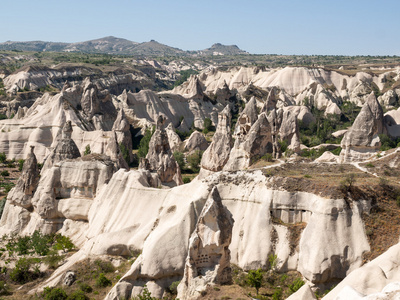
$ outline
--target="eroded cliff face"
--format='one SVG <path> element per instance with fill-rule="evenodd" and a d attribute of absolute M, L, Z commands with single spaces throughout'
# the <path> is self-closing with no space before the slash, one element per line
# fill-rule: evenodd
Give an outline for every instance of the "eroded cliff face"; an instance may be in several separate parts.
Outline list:
<path fill-rule="evenodd" d="M 213 198 L 213 188 L 217 189 L 221 200 L 221 204 L 234 221 L 230 237 L 219 243 L 229 247 L 231 262 L 246 270 L 268 267 L 268 258 L 270 254 L 277 254 L 277 268 L 282 271 L 299 270 L 306 279 L 314 283 L 323 283 L 335 278 L 342 278 L 348 273 L 362 264 L 362 254 L 370 249 L 361 218 L 361 212 L 369 210 L 369 201 L 359 201 L 350 205 L 343 199 L 329 199 L 306 192 L 289 192 L 272 188 L 270 183 L 272 179 L 263 176 L 261 171 L 249 172 L 239 171 L 234 173 L 220 172 L 201 180 L 195 180 L 188 184 L 170 189 L 159 189 L 150 187 L 148 176 L 144 171 L 129 171 L 119 170 L 112 177 L 108 183 L 98 187 L 97 192 L 87 215 L 86 242 L 79 252 L 72 257 L 68 263 L 58 269 L 43 286 L 56 284 L 68 268 L 74 263 L 89 256 L 106 254 L 117 255 L 129 255 L 139 250 L 143 251 L 129 271 L 111 291 L 106 299 L 115 299 L 139 294 L 145 283 L 154 297 L 162 297 L 166 287 L 183 277 L 191 243 L 190 238 L 201 224 L 212 229 L 215 235 L 223 234 L 223 228 L 215 225 L 215 218 L 200 217 L 208 199 Z M 289 229 L 284 223 L 295 223 L 304 222 L 304 228 L 298 243 L 288 239 Z M 284 224 L 273 221 L 280 219 Z M 208 248 L 204 247 L 204 256 Z"/>

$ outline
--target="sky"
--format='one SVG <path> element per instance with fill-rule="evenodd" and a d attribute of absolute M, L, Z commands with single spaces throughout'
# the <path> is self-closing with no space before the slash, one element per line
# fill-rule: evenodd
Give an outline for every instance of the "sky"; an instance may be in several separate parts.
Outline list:
<path fill-rule="evenodd" d="M 46 0 L 2 0 L 0 6 L 2 11 L 0 37 L 0 42 L 10 41 L 28 41 L 37 40 L 59 42 L 79 42 L 109 36 L 113 36 L 139 42 L 154 40 L 167 45 L 185 50 L 199 50 L 208 48 L 215 43 L 234 45 L 253 54 L 340 55 L 400 55 L 400 23 L 399 19 L 400 0 L 337 0 L 333 1 L 319 0 L 288 1 L 254 0 L 232 0 L 228 1 L 216 0 L 187 1 L 179 0 L 115 0 L 111 1 L 73 0 L 64 1 Z"/>

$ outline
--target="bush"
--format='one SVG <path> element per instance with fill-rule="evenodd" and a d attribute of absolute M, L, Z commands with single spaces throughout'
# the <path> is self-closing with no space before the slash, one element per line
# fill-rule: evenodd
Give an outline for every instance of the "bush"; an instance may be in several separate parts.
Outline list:
<path fill-rule="evenodd" d="M 112 284 L 112 282 L 103 274 L 105 273 L 100 273 L 99 276 L 96 281 L 96 286 L 100 287 L 104 287 L 111 286 Z"/>
<path fill-rule="evenodd" d="M 272 296 L 272 300 L 281 300 L 282 294 L 282 288 L 278 287 L 277 288 L 276 287 Z"/>
<path fill-rule="evenodd" d="M 181 170 L 183 170 L 185 166 L 184 155 L 182 152 L 177 151 L 173 153 L 173 155 Z"/>
<path fill-rule="evenodd" d="M 158 298 L 151 297 L 151 293 L 148 290 L 146 285 L 145 285 L 142 291 L 139 296 L 133 298 L 131 299 L 138 300 L 155 300 Z"/>
<path fill-rule="evenodd" d="M 330 151 L 335 155 L 340 155 L 340 153 L 342 149 L 343 148 L 339 147 L 333 150 Z"/>
<path fill-rule="evenodd" d="M 260 158 L 268 162 L 273 162 L 274 158 L 273 160 L 273 157 L 271 153 L 266 153 L 265 155 Z"/>
<path fill-rule="evenodd" d="M 3 170 L 0 174 L 1 176 L 6 177 L 10 175 L 8 171 L 9 170 Z"/>
<path fill-rule="evenodd" d="M 263 277 L 261 269 L 257 269 L 259 270 L 251 270 L 248 272 L 247 281 L 249 285 L 256 288 L 256 292 L 258 296 L 259 289 L 261 286 Z"/>
<path fill-rule="evenodd" d="M 79 285 L 79 289 L 84 292 L 87 293 L 91 293 L 93 290 L 93 288 L 89 285 L 85 283 L 80 283 Z"/>
<path fill-rule="evenodd" d="M 10 292 L 10 288 L 9 287 L 4 281 L 0 281 L 0 296 L 5 296 L 11 294 Z"/>
<path fill-rule="evenodd" d="M 203 133 L 206 134 L 210 131 L 211 131 L 213 126 L 212 127 L 212 122 L 210 118 L 205 118 L 204 121 L 203 125 L 204 129 L 203 128 Z"/>
<path fill-rule="evenodd" d="M 375 166 L 371 163 L 367 163 L 366 166 L 368 168 L 374 168 Z"/>
<path fill-rule="evenodd" d="M 23 159 L 19 159 L 18 162 L 18 170 L 21 172 L 22 171 L 25 160 Z"/>
<path fill-rule="evenodd" d="M 55 237 L 55 243 L 53 247 L 56 250 L 70 251 L 74 249 L 75 249 L 75 245 L 72 242 L 69 237 L 61 235 L 62 234 L 56 234 Z"/>
<path fill-rule="evenodd" d="M 115 269 L 111 262 L 110 261 L 106 261 L 98 259 L 94 262 L 98 268 L 100 272 L 105 273 L 110 273 L 114 271 Z"/>
<path fill-rule="evenodd" d="M 72 293 L 72 294 L 68 296 L 67 300 L 89 300 L 89 296 L 88 298 L 82 290 L 77 290 Z"/>
<path fill-rule="evenodd" d="M 197 150 L 192 154 L 187 157 L 187 160 L 190 168 L 196 173 L 200 171 L 200 164 L 203 152 L 199 150 Z"/>
<path fill-rule="evenodd" d="M 128 165 L 130 165 L 130 156 L 128 148 L 122 143 L 119 143 L 119 146 L 122 156 Z"/>
<path fill-rule="evenodd" d="M 168 287 L 170 293 L 174 295 L 178 294 L 177 293 L 177 288 L 180 282 L 181 281 L 176 281 L 172 283 L 169 287 L 169 289 Z"/>
<path fill-rule="evenodd" d="M 42 297 L 46 300 L 65 300 L 67 299 L 67 295 L 65 291 L 61 288 L 47 287 L 45 287 L 43 293 L 42 292 Z"/>
<path fill-rule="evenodd" d="M 304 282 L 301 278 L 297 278 L 293 283 L 289 285 L 289 288 L 292 293 L 294 293 L 300 289 L 305 283 Z"/>
<path fill-rule="evenodd" d="M 5 152 L 1 152 L 3 153 L 0 153 L 0 163 L 4 163 L 7 159 L 6 154 L 5 156 Z"/>
<path fill-rule="evenodd" d="M 90 145 L 86 145 L 84 153 L 84 156 L 91 154 L 91 150 Z"/>
<path fill-rule="evenodd" d="M 45 258 L 44 256 L 43 262 L 48 265 L 49 268 L 54 269 L 58 268 L 59 265 L 62 260 L 63 260 L 64 256 L 59 255 L 57 251 L 53 250 L 49 252 Z"/>
<path fill-rule="evenodd" d="M 32 247 L 35 252 L 36 253 L 41 256 L 43 256 L 47 255 L 50 249 L 50 245 L 52 242 L 52 238 L 48 235 L 42 235 L 40 231 L 35 230 L 31 237 L 31 241 Z"/>
<path fill-rule="evenodd" d="M 6 203 L 6 198 L 2 198 L 4 199 L 0 199 L 0 220 Z"/>
<path fill-rule="evenodd" d="M 15 282 L 18 283 L 23 284 L 27 282 L 31 281 L 39 277 L 40 276 L 40 272 L 37 259 L 20 258 L 16 263 L 15 267 L 10 273 L 10 279 Z"/>
<path fill-rule="evenodd" d="M 152 130 L 151 130 L 147 128 L 143 137 L 140 141 L 138 149 L 138 156 L 141 157 L 146 157 L 147 154 L 149 149 L 149 143 L 153 134 L 155 130 L 155 129 L 154 125 Z"/>
<path fill-rule="evenodd" d="M 183 177 L 183 179 L 182 179 L 184 184 L 190 183 L 191 181 L 192 180 L 188 177 Z M 1 214 L 0 216 L 1 218 Z"/>
<path fill-rule="evenodd" d="M 340 181 L 340 189 L 344 192 L 349 192 L 354 184 L 356 180 L 356 176 L 354 173 L 350 173 L 346 175 L 345 178 Z"/>

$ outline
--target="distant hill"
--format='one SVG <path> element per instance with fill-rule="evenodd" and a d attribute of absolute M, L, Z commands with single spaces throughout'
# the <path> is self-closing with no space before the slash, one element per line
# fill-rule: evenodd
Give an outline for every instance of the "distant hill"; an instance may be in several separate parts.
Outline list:
<path fill-rule="evenodd" d="M 49 51 L 60 52 L 76 52 L 93 53 L 116 54 L 127 55 L 150 56 L 172 56 L 209 55 L 229 55 L 248 54 L 247 52 L 240 49 L 235 45 L 228 46 L 217 43 L 213 45 L 208 49 L 196 51 L 186 51 L 165 45 L 153 40 L 147 42 L 139 43 L 116 37 L 110 36 L 102 38 L 88 41 L 73 43 L 68 43 L 36 41 L 23 42 L 9 41 L 0 44 L 0 50 L 36 51 L 37 52 Z"/>
<path fill-rule="evenodd" d="M 215 43 L 211 47 L 204 50 L 198 51 L 200 55 L 232 55 L 249 54 L 249 53 L 245 51 L 240 49 L 238 46 L 234 45 L 223 45 L 219 43 Z"/>

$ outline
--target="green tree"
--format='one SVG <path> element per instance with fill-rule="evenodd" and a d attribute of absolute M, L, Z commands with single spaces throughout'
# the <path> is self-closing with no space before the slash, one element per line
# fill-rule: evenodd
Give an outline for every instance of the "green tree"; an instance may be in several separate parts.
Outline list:
<path fill-rule="evenodd" d="M 183 170 L 185 166 L 184 155 L 182 152 L 176 151 L 173 154 L 173 155 L 181 170 Z"/>
<path fill-rule="evenodd" d="M 154 126 L 152 130 L 151 130 L 148 128 L 146 129 L 145 134 L 141 140 L 140 141 L 138 151 L 138 156 L 141 157 L 146 157 L 147 154 L 149 149 L 149 144 L 152 136 L 154 133 L 155 129 Z"/>
<path fill-rule="evenodd" d="M 203 133 L 206 134 L 212 129 L 212 122 L 210 118 L 205 118 L 204 121 L 203 125 L 204 129 L 203 128 Z"/>
<path fill-rule="evenodd" d="M 200 171 L 200 164 L 203 152 L 199 150 L 197 150 L 192 154 L 188 156 L 187 157 L 187 161 L 189 165 L 189 166 L 192 170 L 192 171 L 196 173 Z"/>
<path fill-rule="evenodd" d="M 257 270 L 250 270 L 248 273 L 247 281 L 249 285 L 255 288 L 256 290 L 257 296 L 259 292 L 259 290 L 260 286 L 261 288 L 263 276 L 261 268 Z"/>

